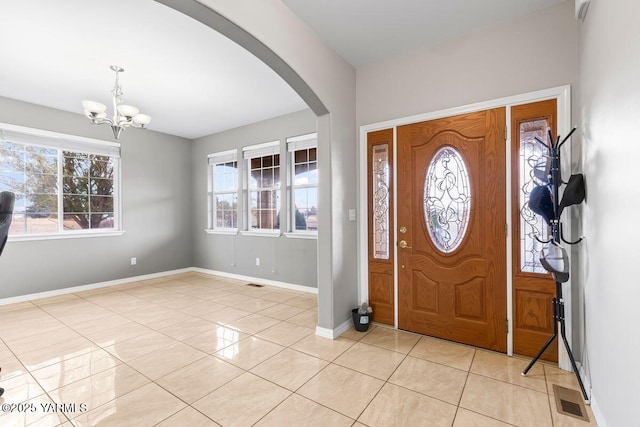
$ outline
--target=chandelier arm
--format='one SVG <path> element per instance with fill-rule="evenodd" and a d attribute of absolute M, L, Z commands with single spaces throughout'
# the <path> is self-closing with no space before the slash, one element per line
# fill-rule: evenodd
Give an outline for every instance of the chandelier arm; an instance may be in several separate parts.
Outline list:
<path fill-rule="evenodd" d="M 99 125 L 104 124 L 108 124 L 112 126 L 113 126 L 114 122 L 110 119 L 108 118 L 104 118 L 100 119 L 90 119 L 92 124 L 97 124 Z"/>

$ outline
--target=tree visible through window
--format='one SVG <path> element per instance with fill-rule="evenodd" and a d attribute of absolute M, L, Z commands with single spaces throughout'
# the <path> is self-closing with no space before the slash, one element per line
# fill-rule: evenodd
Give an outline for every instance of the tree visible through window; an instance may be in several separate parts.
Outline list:
<path fill-rule="evenodd" d="M 294 208 L 294 218 L 295 230 L 300 231 L 313 231 L 317 230 L 317 213 L 318 199 L 317 188 L 318 184 L 317 165 L 317 147 L 298 150 L 293 152 L 293 196 L 292 205 Z"/>
<path fill-rule="evenodd" d="M 49 148 L 29 146 L 6 141 L 2 141 L 0 148 L 0 191 L 10 191 L 16 193 L 16 199 L 13 218 L 9 234 L 40 233 L 54 233 L 58 231 L 58 150 Z"/>
<path fill-rule="evenodd" d="M 0 191 L 11 191 L 17 194 L 10 234 L 14 235 L 29 234 L 55 234 L 68 230 L 111 229 L 115 228 L 116 203 L 115 199 L 117 158 L 107 155 L 89 154 L 78 150 L 70 151 L 50 146 L 44 147 L 0 139 Z"/>
<path fill-rule="evenodd" d="M 291 184 L 290 217 L 290 232 L 311 232 L 315 234 L 318 228 L 318 181 L 317 158 L 317 133 L 312 133 L 295 137 L 287 138 L 287 150 L 289 154 L 290 180 Z"/>
<path fill-rule="evenodd" d="M 63 155 L 63 199 L 64 229 L 80 229 L 113 228 L 114 214 L 114 169 L 112 160 L 107 156 L 101 156 L 65 151 Z"/>
<path fill-rule="evenodd" d="M 231 162 L 218 163 L 214 165 L 214 183 L 215 213 L 214 228 L 223 229 L 236 229 L 238 226 L 237 222 L 238 176 L 238 166 L 237 161 L 229 161 Z"/>

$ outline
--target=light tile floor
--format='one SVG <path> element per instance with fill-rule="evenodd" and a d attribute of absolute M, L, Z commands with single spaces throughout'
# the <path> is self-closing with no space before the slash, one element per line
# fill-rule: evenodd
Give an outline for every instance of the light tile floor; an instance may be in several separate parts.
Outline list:
<path fill-rule="evenodd" d="M 317 313 L 315 296 L 271 287 L 253 288 L 237 281 L 192 272 L 168 277 L 42 299 L 0 307 L 0 387 L 6 387 L 0 419 L 0 426 L 251 426 L 585 426 L 589 423 L 556 413 L 552 384 L 579 388 L 572 374 L 538 362 L 527 377 L 520 376 L 527 360 L 374 325 L 366 334 L 351 329 L 334 341 L 314 335 Z M 594 417 L 587 406 L 593 426 Z"/>

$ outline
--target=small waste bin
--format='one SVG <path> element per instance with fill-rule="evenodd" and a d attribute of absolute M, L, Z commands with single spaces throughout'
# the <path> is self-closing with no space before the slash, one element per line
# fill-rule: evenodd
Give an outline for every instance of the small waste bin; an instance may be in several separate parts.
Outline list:
<path fill-rule="evenodd" d="M 366 332 L 368 329 L 370 324 L 371 318 L 372 313 L 361 314 L 358 312 L 359 308 L 354 308 L 352 312 L 353 323 L 356 330 L 360 332 Z"/>

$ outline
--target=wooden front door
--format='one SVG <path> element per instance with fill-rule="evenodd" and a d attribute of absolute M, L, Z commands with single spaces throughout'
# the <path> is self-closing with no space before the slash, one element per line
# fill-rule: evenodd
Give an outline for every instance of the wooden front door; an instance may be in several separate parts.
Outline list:
<path fill-rule="evenodd" d="M 393 203 L 393 129 L 387 129 L 369 133 L 367 137 L 368 155 L 368 244 L 369 251 L 368 258 L 368 281 L 369 303 L 373 310 L 373 321 L 390 325 L 395 325 L 394 264 L 394 246 Z"/>
<path fill-rule="evenodd" d="M 533 172 L 533 166 L 544 159 L 544 149 L 535 141 L 536 137 L 547 143 L 547 128 L 556 136 L 556 99 L 511 107 L 512 173 L 512 216 L 513 232 L 512 236 L 513 284 L 514 353 L 534 357 L 553 332 L 553 316 L 552 301 L 555 296 L 555 282 L 539 261 L 542 244 L 535 239 L 534 235 L 538 235 L 541 240 L 547 239 L 548 228 L 545 222 L 528 208 L 528 196 L 536 184 Z M 551 361 L 557 361 L 558 353 L 557 345 L 551 345 L 540 358 Z"/>
<path fill-rule="evenodd" d="M 398 223 L 398 286 L 399 328 L 506 353 L 506 251 L 505 108 L 484 111 L 398 127 Z"/>

